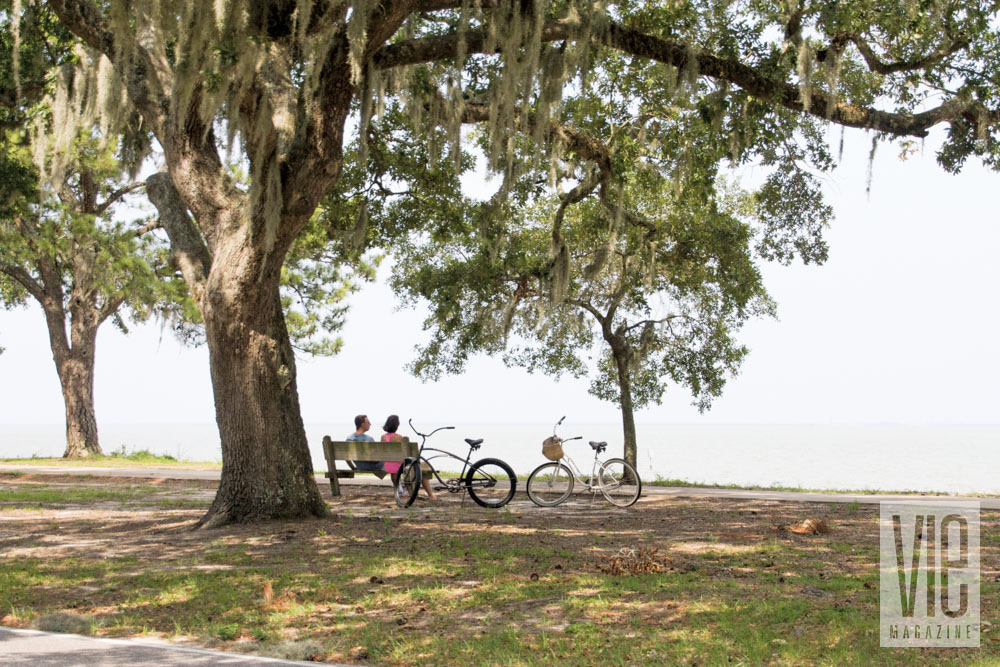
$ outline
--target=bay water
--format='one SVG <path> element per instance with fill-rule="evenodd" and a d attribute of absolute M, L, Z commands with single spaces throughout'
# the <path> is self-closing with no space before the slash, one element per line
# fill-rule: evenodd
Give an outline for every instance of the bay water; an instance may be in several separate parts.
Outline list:
<path fill-rule="evenodd" d="M 645 479 L 665 478 L 717 484 L 774 485 L 810 488 L 935 491 L 954 493 L 1000 494 L 1000 425 L 637 425 L 639 474 Z M 145 450 L 186 460 L 219 461 L 222 456 L 215 424 L 102 424 L 100 435 L 104 452 Z M 518 474 L 526 474 L 545 460 L 541 454 L 541 441 L 552 433 L 552 424 L 469 424 L 435 434 L 426 443 L 465 457 L 469 450 L 463 438 L 485 438 L 482 447 L 472 458 L 495 457 L 507 461 Z M 64 432 L 62 425 L 0 425 L 0 458 L 62 456 Z M 621 456 L 622 442 L 620 424 L 566 424 L 558 430 L 561 437 L 584 436 L 584 440 L 567 443 L 565 449 L 581 469 L 589 472 L 593 456 L 587 440 L 608 441 L 607 456 Z M 305 424 L 315 469 L 326 470 L 321 444 L 324 434 L 341 440 L 351 432 L 350 424 L 315 423 Z M 458 472 L 462 463 L 440 458 L 433 461 L 435 467 Z M 420 442 L 404 423 L 399 432 Z M 422 431 L 431 431 L 439 424 L 417 424 Z"/>

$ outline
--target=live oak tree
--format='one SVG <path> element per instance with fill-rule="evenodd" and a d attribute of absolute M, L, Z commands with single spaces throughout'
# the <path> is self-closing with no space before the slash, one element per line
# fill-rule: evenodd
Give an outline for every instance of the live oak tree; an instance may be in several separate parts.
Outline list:
<path fill-rule="evenodd" d="M 995 161 L 997 120 L 994 9 L 987 3 L 821 3 L 717 2 L 660 4 L 425 0 L 202 2 L 55 0 L 45 3 L 90 50 L 111 64 L 94 68 L 92 107 L 113 80 L 125 88 L 129 103 L 162 147 L 170 176 L 148 184 L 205 325 L 224 461 L 220 490 L 202 525 L 325 513 L 312 473 L 298 402 L 293 354 L 281 310 L 279 283 L 284 257 L 344 168 L 345 133 L 358 131 L 363 149 L 368 123 L 386 97 L 403 101 L 414 124 L 443 128 L 457 147 L 463 123 L 482 123 L 492 169 L 515 172 L 515 136 L 529 133 L 543 149 L 537 157 L 558 169 L 560 162 L 589 160 L 586 134 L 602 136 L 615 130 L 597 113 L 578 129 L 562 121 L 566 106 L 621 93 L 587 87 L 586 75 L 611 56 L 623 58 L 665 94 L 687 90 L 689 81 L 710 82 L 718 126 L 728 133 L 734 160 L 750 159 L 756 135 L 776 131 L 794 139 L 810 140 L 794 130 L 807 119 L 872 130 L 885 137 L 924 136 L 933 125 L 948 124 L 950 135 L 940 159 L 952 169 L 973 153 Z M 250 188 L 239 188 L 223 165 L 226 146 L 238 151 L 249 165 Z M 110 128 L 123 119 L 126 109 L 105 104 Z M 363 205 L 353 234 L 360 236 L 367 222 Z"/>
<path fill-rule="evenodd" d="M 14 142 L 7 142 L 0 158 L 0 170 L 4 175 L 4 210 L 0 212 L 0 303 L 10 308 L 31 299 L 38 303 L 45 317 L 50 346 L 60 382 L 65 406 L 66 438 L 65 457 L 101 455 L 94 403 L 94 381 L 97 330 L 110 319 L 124 330 L 123 315 L 139 321 L 158 311 L 162 317 L 182 308 L 186 295 L 167 275 L 161 280 L 154 267 L 164 263 L 163 245 L 147 234 L 156 223 L 129 225 L 115 218 L 117 210 L 142 184 L 131 182 L 117 159 L 93 137 L 82 136 L 73 142 L 59 186 L 38 188 L 36 173 L 26 158 L 19 159 Z"/>

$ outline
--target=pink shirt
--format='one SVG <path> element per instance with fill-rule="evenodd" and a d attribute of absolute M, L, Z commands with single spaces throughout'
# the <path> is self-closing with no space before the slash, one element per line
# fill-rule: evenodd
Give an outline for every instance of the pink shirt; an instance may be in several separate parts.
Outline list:
<path fill-rule="evenodd" d="M 402 464 L 401 460 L 394 462 L 385 462 L 384 467 L 385 471 L 391 474 L 397 474 Z M 381 440 L 383 442 L 389 442 L 398 437 L 398 434 L 392 433 L 383 433 Z"/>

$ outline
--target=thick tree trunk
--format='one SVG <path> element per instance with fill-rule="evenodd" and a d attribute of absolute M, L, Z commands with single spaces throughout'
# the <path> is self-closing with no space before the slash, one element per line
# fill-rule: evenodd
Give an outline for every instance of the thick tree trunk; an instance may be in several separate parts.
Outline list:
<path fill-rule="evenodd" d="M 250 232 L 248 222 L 234 219 L 204 224 L 211 229 L 226 229 L 227 235 L 216 238 L 209 253 L 170 176 L 162 172 L 147 179 L 147 194 L 158 209 L 176 258 L 204 320 L 223 462 L 220 486 L 210 510 L 196 525 L 209 528 L 232 523 L 327 515 L 327 509 L 316 484 L 297 394 L 295 361 L 280 302 L 279 283 L 281 265 L 286 249 L 272 247 L 265 255 Z M 224 211 L 231 216 L 242 208 L 238 203 Z"/>
<path fill-rule="evenodd" d="M 283 518 L 325 516 L 327 510 L 316 483 L 297 394 L 295 362 L 280 303 L 277 275 L 255 281 L 251 290 L 208 288 L 203 309 L 223 461 L 221 483 L 212 506 L 197 525 L 208 528 L 229 524 Z M 227 273 L 225 261 L 211 273 Z M 257 298 L 227 298 L 239 293 Z M 231 264 L 228 272 L 235 273 Z"/>
<path fill-rule="evenodd" d="M 64 399 L 66 419 L 66 443 L 65 458 L 99 456 L 103 454 L 99 444 L 98 431 L 94 407 L 94 362 L 93 345 L 89 349 L 79 350 L 75 349 L 59 366 L 59 374 Z"/>
<path fill-rule="evenodd" d="M 618 383 L 620 391 L 620 406 L 622 415 L 624 442 L 624 459 L 637 469 L 637 450 L 633 400 L 631 392 L 631 380 L 629 372 L 627 357 L 623 354 L 615 352 L 614 356 L 618 378 Z"/>

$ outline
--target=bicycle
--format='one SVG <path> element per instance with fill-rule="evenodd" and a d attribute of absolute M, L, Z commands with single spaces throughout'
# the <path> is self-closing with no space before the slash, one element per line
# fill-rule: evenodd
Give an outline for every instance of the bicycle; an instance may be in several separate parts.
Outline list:
<path fill-rule="evenodd" d="M 466 492 L 478 505 L 488 508 L 498 508 L 507 504 L 514 496 L 516 489 L 516 477 L 511 467 L 505 461 L 487 457 L 470 464 L 471 455 L 480 448 L 483 439 L 464 439 L 470 448 L 465 459 L 441 449 L 426 447 L 426 440 L 440 430 L 453 430 L 454 426 L 441 427 L 428 434 L 421 433 L 413 426 L 412 419 L 408 421 L 412 430 L 423 439 L 417 457 L 406 458 L 400 469 L 395 491 L 396 502 L 401 507 L 409 507 L 415 500 L 423 478 L 420 462 L 425 464 L 439 484 L 434 490 L 446 490 L 450 493 Z M 463 462 L 462 470 L 458 477 L 443 479 L 430 461 L 447 457 Z M 438 453 L 424 458 L 424 451 Z"/>
<path fill-rule="evenodd" d="M 598 491 L 612 504 L 621 507 L 629 507 L 637 501 L 641 493 L 641 479 L 633 466 L 621 458 L 612 458 L 602 462 L 597 458 L 607 448 L 607 442 L 588 442 L 595 453 L 591 475 L 585 478 L 572 459 L 565 455 L 561 444 L 575 440 L 580 440 L 583 436 L 561 439 L 556 434 L 556 430 L 563 421 L 565 416 L 555 424 L 552 438 L 546 440 L 543 451 L 552 449 L 545 455 L 552 460 L 537 467 L 529 476 L 526 487 L 527 494 L 534 503 L 543 507 L 553 507 L 567 500 L 573 492 L 574 482 L 581 482 L 592 494 L 592 502 Z"/>

